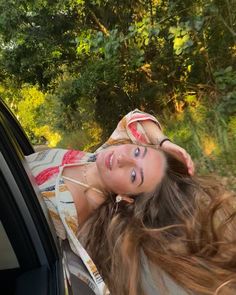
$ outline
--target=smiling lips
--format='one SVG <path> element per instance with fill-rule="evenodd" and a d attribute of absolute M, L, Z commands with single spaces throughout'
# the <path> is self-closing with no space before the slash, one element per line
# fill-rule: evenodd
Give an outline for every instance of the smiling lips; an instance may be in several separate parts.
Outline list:
<path fill-rule="evenodd" d="M 113 152 L 109 154 L 108 155 L 105 159 L 105 163 L 106 167 L 110 170 L 112 170 L 113 156 Z"/>

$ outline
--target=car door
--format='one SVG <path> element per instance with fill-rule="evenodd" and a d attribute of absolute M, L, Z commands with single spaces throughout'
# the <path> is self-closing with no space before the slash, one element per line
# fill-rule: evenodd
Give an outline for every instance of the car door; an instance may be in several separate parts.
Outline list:
<path fill-rule="evenodd" d="M 5 122 L 5 127 L 6 125 L 11 129 L 13 136 L 15 138 L 20 148 L 24 155 L 28 155 L 34 152 L 34 150 L 23 129 L 13 114 L 7 106 L 5 102 L 0 98 L 0 108 L 2 116 L 2 120 L 6 121 Z"/>
<path fill-rule="evenodd" d="M 60 249 L 47 220 L 40 205 L 40 196 L 34 186 L 32 177 L 25 163 L 24 156 L 29 154 L 34 151 L 24 132 L 0 98 L 0 254 L 0 274 L 1 294 L 32 295 L 65 294 L 65 284 Z"/>

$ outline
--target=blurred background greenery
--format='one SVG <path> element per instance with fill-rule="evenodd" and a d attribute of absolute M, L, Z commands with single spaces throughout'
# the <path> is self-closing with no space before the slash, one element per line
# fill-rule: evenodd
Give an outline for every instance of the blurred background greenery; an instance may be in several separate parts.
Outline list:
<path fill-rule="evenodd" d="M 137 108 L 155 115 L 163 125 L 166 134 L 174 141 L 187 149 L 196 163 L 199 173 L 214 173 L 222 176 L 227 185 L 235 189 L 236 151 L 236 0 L 230 0 L 180 0 L 134 0 L 17 0 L 0 0 L 0 96 L 6 101 L 22 124 L 33 144 L 46 144 L 53 146 L 93 150 L 108 137 L 121 117 L 131 110 Z"/>

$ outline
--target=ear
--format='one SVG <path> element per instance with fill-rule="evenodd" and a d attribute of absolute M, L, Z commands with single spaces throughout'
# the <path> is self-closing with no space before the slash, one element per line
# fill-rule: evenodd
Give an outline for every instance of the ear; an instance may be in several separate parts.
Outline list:
<path fill-rule="evenodd" d="M 135 200 L 127 195 L 122 194 L 122 196 L 120 193 L 119 196 L 118 194 L 116 198 L 120 200 L 120 201 L 124 201 L 131 204 L 131 203 L 135 202 L 133 201 Z"/>

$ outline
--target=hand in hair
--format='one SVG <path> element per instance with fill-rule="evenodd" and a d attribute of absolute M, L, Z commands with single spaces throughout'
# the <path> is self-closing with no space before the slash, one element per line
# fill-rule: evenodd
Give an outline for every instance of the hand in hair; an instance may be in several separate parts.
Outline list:
<path fill-rule="evenodd" d="M 182 162 L 187 166 L 189 175 L 193 175 L 194 173 L 194 164 L 192 160 L 190 155 L 188 154 L 186 150 L 179 146 L 169 141 L 164 141 L 160 149 L 169 153 L 176 157 L 176 158 Z"/>
<path fill-rule="evenodd" d="M 159 148 L 171 154 L 186 165 L 188 169 L 188 173 L 192 176 L 194 173 L 194 164 L 192 160 L 190 155 L 186 152 L 186 150 L 179 146 L 169 141 L 163 141 L 160 148 L 159 146 L 161 141 L 166 137 L 163 133 L 162 131 L 157 124 L 149 120 L 146 121 L 141 121 L 140 123 L 144 129 L 147 136 L 151 144 L 157 145 Z"/>

